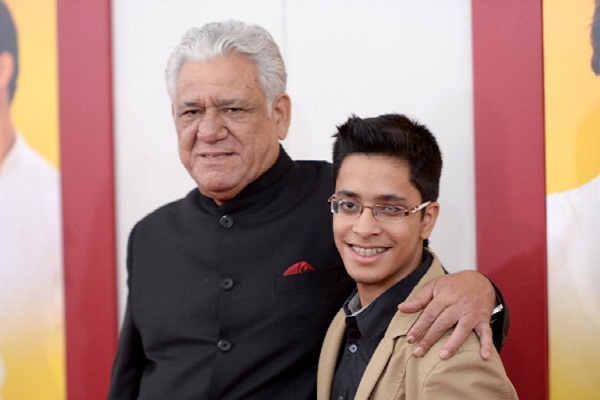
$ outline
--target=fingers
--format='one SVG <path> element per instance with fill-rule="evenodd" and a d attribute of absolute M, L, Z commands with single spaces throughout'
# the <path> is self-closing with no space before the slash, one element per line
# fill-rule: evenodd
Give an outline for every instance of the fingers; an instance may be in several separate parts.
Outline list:
<path fill-rule="evenodd" d="M 402 303 L 398 305 L 398 309 L 404 313 L 411 314 L 423 310 L 431 301 L 433 297 L 435 286 L 435 281 L 432 281 L 427 284 L 417 293 L 409 300 Z M 430 325 L 428 323 L 427 327 Z M 425 332 L 423 330 L 421 333 Z"/>
<path fill-rule="evenodd" d="M 482 322 L 475 327 L 475 331 L 480 340 L 481 348 L 481 353 L 480 351 L 481 357 L 485 360 L 489 360 L 491 356 L 491 352 L 493 347 L 493 333 L 490 324 Z"/>
<path fill-rule="evenodd" d="M 473 329 L 472 322 L 466 318 L 462 318 L 457 324 L 450 337 L 444 344 L 442 350 L 439 355 L 441 359 L 447 359 L 453 356 L 471 333 Z"/>
<path fill-rule="evenodd" d="M 450 336 L 444 344 L 439 356 L 443 359 L 447 359 L 453 356 L 471 333 L 474 330 L 480 339 L 481 347 L 481 358 L 487 361 L 490 357 L 493 344 L 492 331 L 489 323 L 481 320 L 482 316 L 475 318 L 471 315 L 467 314 L 459 318 Z M 446 331 L 452 327 L 452 323 L 456 320 L 454 313 L 451 309 L 445 309 L 431 325 L 431 326 L 418 341 L 413 352 L 418 357 L 422 357 L 431 347 L 435 343 L 443 336 Z M 410 337 L 413 332 L 409 331 L 408 336 Z"/>
<path fill-rule="evenodd" d="M 448 315 L 443 314 L 446 308 L 445 304 L 435 301 L 428 303 L 423 312 L 409 331 L 407 337 L 408 343 L 416 343 L 417 339 L 427 351 L 433 342 L 432 339 L 437 339 L 448 329 L 454 324 L 454 321 L 448 321 Z"/>
<path fill-rule="evenodd" d="M 416 343 L 414 354 L 419 357 L 425 354 L 435 342 L 439 340 L 448 329 L 455 327 L 453 332 L 444 345 L 440 355 L 441 359 L 447 359 L 455 353 L 474 329 L 481 341 L 481 357 L 488 360 L 493 344 L 490 324 L 490 319 L 495 297 L 492 286 L 486 278 L 474 271 L 464 271 L 456 274 L 447 275 L 431 282 L 424 289 L 426 293 L 420 292 L 409 302 L 405 302 L 398 307 L 401 312 L 415 312 L 423 309 L 422 314 L 408 333 L 407 339 L 408 343 Z"/>
<path fill-rule="evenodd" d="M 438 310 L 433 307 L 427 307 L 421 316 L 409 331 L 407 341 L 410 343 L 415 343 L 415 348 L 413 352 L 417 357 L 421 357 L 426 354 L 430 347 L 440 339 L 444 333 L 454 325 L 456 319 L 453 315 L 451 310 L 447 309 Z M 450 357 L 462 343 L 464 337 L 461 341 L 454 339 L 459 342 L 456 348 L 444 358 Z M 466 336 L 472 329 L 468 329 Z"/>

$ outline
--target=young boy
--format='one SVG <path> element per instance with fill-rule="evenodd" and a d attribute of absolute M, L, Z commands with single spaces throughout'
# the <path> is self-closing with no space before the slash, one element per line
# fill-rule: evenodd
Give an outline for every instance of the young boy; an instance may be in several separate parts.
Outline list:
<path fill-rule="evenodd" d="M 437 258 L 428 248 L 428 239 L 432 232 L 440 209 L 437 201 L 442 164 L 441 154 L 435 139 L 426 127 L 401 115 L 392 114 L 366 119 L 352 117 L 338 129 L 333 154 L 335 192 L 329 200 L 333 218 L 334 239 L 347 271 L 357 284 L 357 288 L 331 323 L 321 351 L 318 376 L 318 400 L 337 399 L 516 399 L 517 395 L 505 372 L 498 354 L 494 349 L 490 361 L 480 358 L 478 340 L 474 332 L 451 359 L 444 361 L 437 356 L 450 333 L 440 339 L 423 358 L 414 357 L 412 345 L 407 344 L 406 334 L 419 315 L 395 312 L 395 305 L 407 299 L 427 282 L 446 273 Z"/>

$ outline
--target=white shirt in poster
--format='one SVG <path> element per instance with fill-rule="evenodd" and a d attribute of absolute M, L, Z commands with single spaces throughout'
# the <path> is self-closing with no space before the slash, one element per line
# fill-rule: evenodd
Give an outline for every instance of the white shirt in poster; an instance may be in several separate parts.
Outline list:
<path fill-rule="evenodd" d="M 19 133 L 14 143 L 0 167 L 0 364 L 0 382 L 7 388 L 11 385 L 26 385 L 19 371 L 26 365 L 30 373 L 31 385 L 37 378 L 49 384 L 56 379 L 56 373 L 63 367 L 57 364 L 63 360 L 63 277 L 60 190 L 59 172 L 30 147 Z M 3 392 L 0 385 L 0 399 Z"/>
<path fill-rule="evenodd" d="M 569 382 L 571 388 L 600 388 L 597 372 L 600 368 L 600 347 L 597 342 L 600 332 L 600 175 L 589 182 L 577 188 L 547 196 L 548 270 L 549 328 L 552 353 L 552 360 L 558 360 L 553 367 L 558 379 Z"/>

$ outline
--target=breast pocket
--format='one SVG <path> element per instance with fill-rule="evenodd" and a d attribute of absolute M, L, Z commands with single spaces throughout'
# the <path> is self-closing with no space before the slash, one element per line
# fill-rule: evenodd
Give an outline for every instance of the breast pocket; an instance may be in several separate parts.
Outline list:
<path fill-rule="evenodd" d="M 338 268 L 327 268 L 286 276 L 282 276 L 275 279 L 275 291 L 277 294 L 291 291 L 307 289 L 318 287 L 325 287 L 333 284 L 340 279 L 340 272 Z"/>
<path fill-rule="evenodd" d="M 288 333 L 305 334 L 323 336 L 334 315 L 340 308 L 348 293 L 348 287 L 345 283 L 341 269 L 333 267 L 289 276 L 276 277 L 275 282 L 275 289 L 277 308 L 283 322 L 283 327 Z"/>

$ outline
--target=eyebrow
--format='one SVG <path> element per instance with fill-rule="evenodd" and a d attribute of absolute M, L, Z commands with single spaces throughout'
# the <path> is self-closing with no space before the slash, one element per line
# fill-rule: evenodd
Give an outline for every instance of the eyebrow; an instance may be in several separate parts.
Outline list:
<path fill-rule="evenodd" d="M 215 107 L 225 107 L 233 105 L 246 106 L 248 105 L 248 101 L 242 99 L 235 98 L 231 99 L 225 99 L 214 102 Z M 204 107 L 203 102 L 193 101 L 187 101 L 180 103 L 179 107 L 183 108 L 190 107 Z"/>
<path fill-rule="evenodd" d="M 183 102 L 178 105 L 179 108 L 195 107 L 199 107 L 200 105 L 200 103 L 196 102 Z"/>
<path fill-rule="evenodd" d="M 346 197 L 354 198 L 359 197 L 356 193 L 348 190 L 340 190 L 335 192 L 335 195 Z"/>
<path fill-rule="evenodd" d="M 384 202 L 401 201 L 405 201 L 409 200 L 406 197 L 395 194 L 384 194 L 380 195 L 377 195 L 375 198 L 377 202 Z M 357 193 L 350 190 L 340 190 L 336 192 L 336 195 L 356 199 L 361 197 Z"/>
<path fill-rule="evenodd" d="M 224 99 L 214 103 L 217 107 L 221 107 L 234 105 L 238 105 L 243 106 L 247 101 L 241 99 L 237 99 L 236 98 L 232 99 Z"/>

